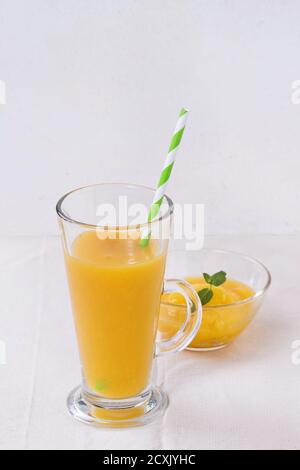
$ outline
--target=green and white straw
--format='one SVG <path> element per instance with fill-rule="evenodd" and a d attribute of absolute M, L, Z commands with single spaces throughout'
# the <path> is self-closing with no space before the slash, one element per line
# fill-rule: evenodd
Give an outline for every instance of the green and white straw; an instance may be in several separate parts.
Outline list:
<path fill-rule="evenodd" d="M 148 218 L 149 224 L 156 217 L 159 212 L 166 190 L 175 161 L 175 157 L 183 135 L 186 123 L 188 112 L 185 108 L 182 108 L 179 114 L 177 122 L 172 137 L 168 152 L 157 186 L 154 198 L 149 211 Z M 143 248 L 148 245 L 151 235 L 150 228 L 146 228 L 148 229 L 143 230 L 142 235 L 140 240 L 140 244 Z"/>

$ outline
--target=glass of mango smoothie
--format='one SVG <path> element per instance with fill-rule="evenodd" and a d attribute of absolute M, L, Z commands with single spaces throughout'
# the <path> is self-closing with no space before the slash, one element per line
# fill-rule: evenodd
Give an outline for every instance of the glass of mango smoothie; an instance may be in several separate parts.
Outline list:
<path fill-rule="evenodd" d="M 168 398 L 162 389 L 153 384 L 152 374 L 154 357 L 182 350 L 191 342 L 201 323 L 202 309 L 197 293 L 187 281 L 175 279 L 164 280 L 166 258 L 173 211 L 173 202 L 166 195 L 157 218 L 149 223 L 144 223 L 147 218 L 137 215 L 141 206 L 149 209 L 155 190 L 137 185 L 107 183 L 83 187 L 70 192 L 61 198 L 56 206 L 62 238 L 66 268 L 82 367 L 82 384 L 71 392 L 68 398 L 68 410 L 74 417 L 86 423 L 107 426 L 133 426 L 147 423 L 163 412 L 168 405 Z M 168 339 L 157 340 L 157 330 L 161 296 L 163 292 L 167 294 L 178 293 L 186 304 L 181 311 L 184 317 L 182 324 Z M 141 231 L 148 229 L 152 235 L 146 247 L 141 245 Z"/>
<path fill-rule="evenodd" d="M 221 349 L 233 342 L 250 324 L 261 306 L 266 292 L 271 282 L 271 277 L 267 268 L 261 263 L 255 259 L 238 253 L 215 249 L 203 249 L 199 251 L 188 251 L 182 250 L 170 251 L 168 258 L 167 274 L 180 275 L 193 285 L 198 293 L 204 290 L 205 295 L 212 289 L 211 298 L 206 298 L 203 307 L 203 316 L 201 325 L 187 349 L 201 351 L 205 351 Z M 184 321 L 184 301 L 181 295 L 177 293 L 163 293 L 159 322 L 159 330 L 161 337 L 166 339 L 176 331 Z M 220 272 L 226 273 L 226 280 L 222 279 L 222 284 L 216 287 L 209 285 L 202 274 L 206 273 L 210 275 Z"/>

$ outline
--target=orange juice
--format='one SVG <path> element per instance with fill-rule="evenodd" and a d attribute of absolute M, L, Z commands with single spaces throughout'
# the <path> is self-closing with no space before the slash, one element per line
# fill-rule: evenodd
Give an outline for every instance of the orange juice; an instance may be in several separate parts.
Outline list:
<path fill-rule="evenodd" d="M 73 243 L 71 253 L 65 254 L 70 291 L 85 382 L 90 390 L 105 398 L 121 399 L 134 396 L 143 391 L 149 383 L 156 335 L 166 256 L 158 253 L 158 243 L 151 240 L 147 247 L 141 248 L 137 239 L 99 239 L 95 231 L 86 231 L 77 237 Z"/>
<path fill-rule="evenodd" d="M 250 287 L 239 281 L 232 279 L 227 279 L 225 283 L 218 287 L 213 287 L 213 296 L 210 302 L 203 306 L 203 316 L 201 326 L 189 346 L 190 348 L 201 349 L 206 349 L 219 347 L 230 343 L 246 328 L 253 318 L 257 310 L 257 304 L 249 303 L 238 303 L 251 297 L 256 293 Z M 166 337 L 173 335 L 181 326 L 185 318 L 185 309 L 180 306 L 186 305 L 183 297 L 179 294 L 164 294 L 159 321 L 159 330 L 162 335 Z M 198 291 L 209 286 L 202 277 L 190 277 L 186 280 Z"/>

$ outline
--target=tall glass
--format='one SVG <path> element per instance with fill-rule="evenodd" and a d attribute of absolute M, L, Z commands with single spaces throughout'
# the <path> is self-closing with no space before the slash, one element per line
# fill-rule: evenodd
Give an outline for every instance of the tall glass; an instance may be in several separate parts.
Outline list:
<path fill-rule="evenodd" d="M 109 426 L 127 426 L 143 424 L 153 419 L 167 407 L 168 399 L 164 391 L 152 383 L 153 359 L 160 355 L 180 351 L 188 345 L 199 328 L 202 317 L 201 303 L 196 292 L 186 281 L 175 279 L 164 280 L 165 265 L 173 211 L 173 203 L 166 195 L 156 221 L 144 223 L 146 219 L 143 210 L 150 207 L 155 191 L 141 186 L 116 183 L 103 183 L 75 189 L 62 197 L 57 204 L 57 213 L 61 232 L 70 293 L 81 360 L 83 380 L 81 385 L 71 392 L 68 399 L 68 409 L 74 417 L 87 423 Z M 186 318 L 181 328 L 170 340 L 157 341 L 157 329 L 161 294 L 176 291 L 184 295 L 186 302 Z M 151 234 L 148 245 L 143 246 L 139 240 L 147 234 Z"/>

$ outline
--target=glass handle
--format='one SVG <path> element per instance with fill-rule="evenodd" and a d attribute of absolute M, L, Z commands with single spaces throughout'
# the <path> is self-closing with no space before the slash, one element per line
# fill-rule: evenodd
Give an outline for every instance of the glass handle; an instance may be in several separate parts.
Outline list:
<path fill-rule="evenodd" d="M 165 279 L 163 294 L 173 293 L 175 292 L 180 294 L 184 297 L 186 304 L 186 317 L 180 329 L 170 338 L 166 340 L 156 341 L 156 356 L 160 356 L 171 353 L 180 351 L 187 347 L 194 337 L 201 325 L 202 319 L 202 305 L 198 295 L 194 288 L 186 281 L 179 279 Z"/>

